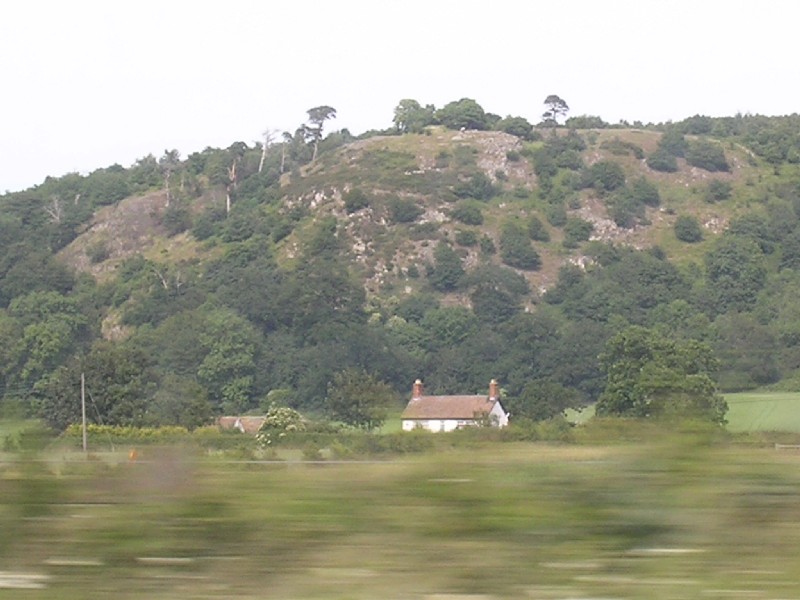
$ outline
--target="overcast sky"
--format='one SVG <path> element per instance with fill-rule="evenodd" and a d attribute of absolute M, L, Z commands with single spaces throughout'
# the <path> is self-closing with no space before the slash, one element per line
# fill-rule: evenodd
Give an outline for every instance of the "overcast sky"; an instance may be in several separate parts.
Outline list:
<path fill-rule="evenodd" d="M 129 167 L 137 158 L 176 147 L 184 157 L 207 146 L 226 147 L 235 141 L 255 142 L 266 128 L 292 131 L 307 118 L 306 109 L 326 103 L 339 112 L 329 129 L 347 128 L 353 133 L 390 126 L 394 108 L 402 97 L 440 106 L 463 97 L 475 98 L 487 111 L 539 121 L 545 96 L 556 93 L 568 102 L 572 115 L 597 115 L 609 122 L 678 120 L 696 114 L 723 116 L 741 113 L 788 114 L 800 111 L 800 61 L 797 56 L 797 26 L 800 21 L 800 3 L 795 0 L 662 0 L 565 0 L 546 2 L 527 0 L 290 0 L 278 3 L 266 0 L 186 1 L 171 0 L 27 1 L 1 3 L 0 18 L 0 191 L 21 189 L 72 171 L 87 172 L 116 163 Z"/>

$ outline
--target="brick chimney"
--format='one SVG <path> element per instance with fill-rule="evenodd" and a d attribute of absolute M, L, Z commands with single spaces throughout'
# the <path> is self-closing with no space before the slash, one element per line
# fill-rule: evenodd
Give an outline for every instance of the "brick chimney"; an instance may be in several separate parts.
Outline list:
<path fill-rule="evenodd" d="M 495 400 L 499 398 L 498 382 L 494 379 L 491 379 L 489 386 L 489 396 L 490 400 Z"/>
<path fill-rule="evenodd" d="M 420 398 L 423 394 L 423 384 L 421 380 L 417 379 L 414 383 L 412 389 L 412 398 Z"/>

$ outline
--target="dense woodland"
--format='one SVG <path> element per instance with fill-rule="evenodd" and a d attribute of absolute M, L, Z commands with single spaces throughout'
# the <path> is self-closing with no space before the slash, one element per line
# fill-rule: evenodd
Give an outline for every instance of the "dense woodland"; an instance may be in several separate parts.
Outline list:
<path fill-rule="evenodd" d="M 771 385 L 800 389 L 800 116 L 692 117 L 673 124 L 609 123 L 592 116 L 569 117 L 566 101 L 550 95 L 540 122 L 488 113 L 474 100 L 462 99 L 439 108 L 407 99 L 397 105 L 391 127 L 354 137 L 346 129 L 334 130 L 335 108 L 317 106 L 294 132 L 267 131 L 261 143 L 238 142 L 181 157 L 175 150 L 94 171 L 49 178 L 33 188 L 0 196 L 0 376 L 3 410 L 43 417 L 57 431 L 80 419 L 80 379 L 85 374 L 90 421 L 103 424 L 200 426 L 220 414 L 262 413 L 273 404 L 370 428 L 381 422 L 387 407 L 401 407 L 413 380 L 421 377 L 430 393 L 476 393 L 496 377 L 516 419 L 548 420 L 567 408 L 595 402 L 598 414 L 646 417 L 688 413 L 724 423 L 726 406 L 720 393 Z M 353 398 L 371 398 L 369 410 L 346 405 Z M 144 227 L 146 242 L 125 235 Z"/>

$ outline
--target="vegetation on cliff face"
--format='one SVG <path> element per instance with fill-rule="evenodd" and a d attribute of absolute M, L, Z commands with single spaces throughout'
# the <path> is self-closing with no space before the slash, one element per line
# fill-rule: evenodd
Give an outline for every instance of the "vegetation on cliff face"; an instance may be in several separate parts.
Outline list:
<path fill-rule="evenodd" d="M 430 392 L 476 392 L 496 377 L 519 412 L 546 419 L 565 407 L 532 388 L 555 390 L 572 405 L 602 400 L 602 411 L 612 414 L 679 401 L 701 394 L 712 420 L 725 418 L 716 393 L 778 383 L 790 388 L 800 366 L 800 277 L 800 117 L 692 117 L 681 122 L 656 125 L 608 124 L 594 116 L 569 117 L 565 100 L 550 95 L 544 122 L 535 126 L 521 117 L 492 115 L 468 97 L 438 108 L 405 98 L 395 108 L 392 128 L 355 138 L 345 129 L 322 134 L 337 111 L 326 105 L 309 110 L 309 123 L 252 147 L 242 142 L 181 157 L 174 151 L 91 172 L 48 179 L 36 188 L 0 196 L 0 323 L 3 405 L 43 416 L 58 429 L 80 417 L 76 403 L 81 372 L 91 393 L 90 419 L 105 424 L 203 424 L 213 413 L 257 411 L 270 391 L 280 390 L 292 408 L 323 413 L 330 404 L 330 385 L 356 370 L 404 395 L 414 378 L 423 378 Z M 620 398 L 615 366 L 599 358 L 613 355 L 636 326 L 660 349 L 645 381 L 635 381 L 638 398 Z M 664 357 L 663 349 L 692 349 L 706 361 L 696 390 L 672 385 L 682 371 Z"/>

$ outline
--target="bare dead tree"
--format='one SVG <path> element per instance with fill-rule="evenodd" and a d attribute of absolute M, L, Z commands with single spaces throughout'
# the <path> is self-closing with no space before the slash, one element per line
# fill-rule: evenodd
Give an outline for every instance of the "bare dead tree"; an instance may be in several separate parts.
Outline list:
<path fill-rule="evenodd" d="M 177 150 L 173 149 L 174 150 L 165 150 L 164 154 L 159 161 L 159 165 L 161 169 L 164 180 L 164 185 L 166 193 L 166 207 L 169 207 L 172 196 L 170 188 L 170 179 L 172 174 L 179 164 L 179 154 Z"/>
<path fill-rule="evenodd" d="M 285 165 L 287 150 L 288 145 L 292 143 L 294 137 L 287 130 L 282 133 L 283 142 L 281 146 L 281 155 L 280 172 L 282 175 L 285 171 Z"/>
<path fill-rule="evenodd" d="M 57 195 L 51 195 L 51 204 L 44 207 L 45 212 L 50 216 L 52 222 L 59 224 L 61 223 L 64 215 L 64 209 L 60 197 Z"/>
<path fill-rule="evenodd" d="M 231 209 L 231 192 L 235 189 L 237 181 L 236 168 L 238 163 L 238 159 L 234 158 L 233 162 L 228 168 L 228 175 L 229 181 L 226 187 L 226 214 L 229 214 Z"/>
<path fill-rule="evenodd" d="M 164 289 L 167 290 L 169 289 L 169 283 L 165 273 L 163 273 L 153 266 L 151 268 L 160 281 Z"/>
<path fill-rule="evenodd" d="M 264 165 L 268 149 L 272 144 L 275 138 L 275 134 L 277 133 L 277 130 L 269 128 L 262 133 L 264 139 L 261 156 L 258 169 L 258 173 L 261 173 Z"/>

